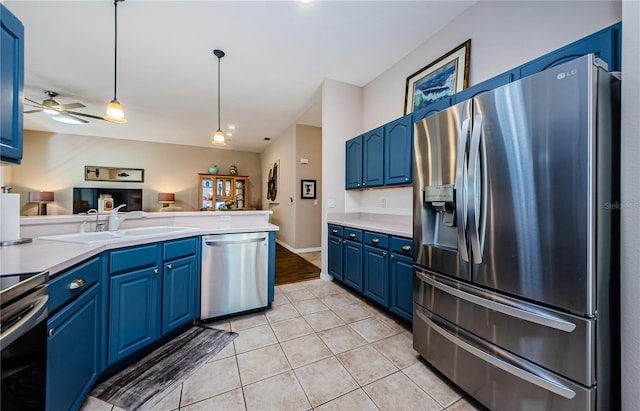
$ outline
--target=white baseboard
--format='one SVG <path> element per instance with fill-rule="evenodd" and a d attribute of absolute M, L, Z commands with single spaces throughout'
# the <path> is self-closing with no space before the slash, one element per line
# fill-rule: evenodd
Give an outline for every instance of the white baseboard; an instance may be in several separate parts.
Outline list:
<path fill-rule="evenodd" d="M 291 252 L 296 254 L 312 252 L 318 252 L 322 250 L 321 247 L 315 247 L 299 249 L 296 249 L 285 243 L 277 239 L 276 238 L 276 243 L 280 245 Z"/>
<path fill-rule="evenodd" d="M 320 276 L 321 279 L 325 281 L 333 281 L 333 277 L 331 275 L 323 273 L 321 273 Z"/>

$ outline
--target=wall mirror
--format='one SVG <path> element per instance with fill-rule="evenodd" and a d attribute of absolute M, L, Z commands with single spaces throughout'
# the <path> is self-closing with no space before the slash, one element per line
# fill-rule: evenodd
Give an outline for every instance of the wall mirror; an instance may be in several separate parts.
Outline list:
<path fill-rule="evenodd" d="M 96 166 L 85 166 L 84 173 L 84 181 L 108 181 L 131 182 L 144 182 L 144 169 L 123 168 Z"/>

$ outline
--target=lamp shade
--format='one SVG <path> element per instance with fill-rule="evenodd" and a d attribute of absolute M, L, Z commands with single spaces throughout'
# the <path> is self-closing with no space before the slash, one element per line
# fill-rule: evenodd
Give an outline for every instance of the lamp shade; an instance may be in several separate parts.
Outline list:
<path fill-rule="evenodd" d="M 175 194 L 173 193 L 159 193 L 158 196 L 158 202 L 163 203 L 173 203 L 175 200 Z"/>
<path fill-rule="evenodd" d="M 29 192 L 29 201 L 32 202 L 50 202 L 54 201 L 54 192 L 44 191 L 33 191 Z"/>
<path fill-rule="evenodd" d="M 105 116 L 103 117 L 105 120 L 117 123 L 126 123 L 127 121 L 124 114 L 124 110 L 122 106 L 117 99 L 114 98 L 108 105 L 107 107 Z"/>

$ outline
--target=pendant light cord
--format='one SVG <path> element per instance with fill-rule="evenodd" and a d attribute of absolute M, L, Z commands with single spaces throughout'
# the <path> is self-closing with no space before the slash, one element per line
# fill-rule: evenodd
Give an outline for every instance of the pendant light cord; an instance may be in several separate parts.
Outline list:
<path fill-rule="evenodd" d="M 118 1 L 122 1 L 120 0 L 114 0 L 114 13 L 115 17 L 114 19 L 115 23 L 114 28 L 115 26 L 114 45 L 114 100 L 117 100 L 117 43 L 118 45 L 117 37 L 117 5 Z"/>
<path fill-rule="evenodd" d="M 221 130 L 220 125 L 220 62 L 221 58 L 219 56 L 218 58 L 218 128 L 219 132 Z"/>

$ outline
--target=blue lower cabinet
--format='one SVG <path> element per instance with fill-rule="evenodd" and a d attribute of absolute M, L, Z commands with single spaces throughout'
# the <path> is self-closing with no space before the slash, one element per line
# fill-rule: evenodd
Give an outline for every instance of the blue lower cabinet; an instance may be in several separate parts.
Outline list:
<path fill-rule="evenodd" d="M 388 255 L 386 250 L 373 247 L 366 245 L 364 248 L 364 284 L 363 291 L 364 295 L 376 302 L 386 307 L 388 306 L 389 296 L 388 298 L 389 284 Z"/>
<path fill-rule="evenodd" d="M 177 328 L 190 322 L 195 318 L 197 309 L 196 278 L 196 257 L 193 256 L 171 261 L 164 263 L 163 274 L 162 334 L 165 334 Z"/>
<path fill-rule="evenodd" d="M 390 278 L 390 290 L 389 307 L 390 311 L 411 323 L 413 316 L 413 273 L 412 258 L 392 253 L 389 260 Z"/>
<path fill-rule="evenodd" d="M 85 291 L 75 300 L 53 315 L 48 319 L 46 410 L 78 410 L 101 371 L 100 367 L 101 321 L 100 282 Z"/>
<path fill-rule="evenodd" d="M 343 267 L 344 283 L 353 288 L 361 293 L 363 292 L 363 271 L 362 267 L 363 263 L 363 247 L 362 243 L 354 242 L 356 241 L 345 240 L 343 244 L 343 258 L 344 263 Z"/>
<path fill-rule="evenodd" d="M 156 340 L 160 337 L 160 292 L 161 280 L 160 269 L 156 266 L 113 276 L 110 277 L 109 334 L 108 364 L 111 364 L 135 352 Z"/>
<path fill-rule="evenodd" d="M 340 281 L 344 281 L 343 268 L 343 241 L 342 237 L 330 235 L 328 241 L 328 270 L 330 275 L 335 279 Z"/>

